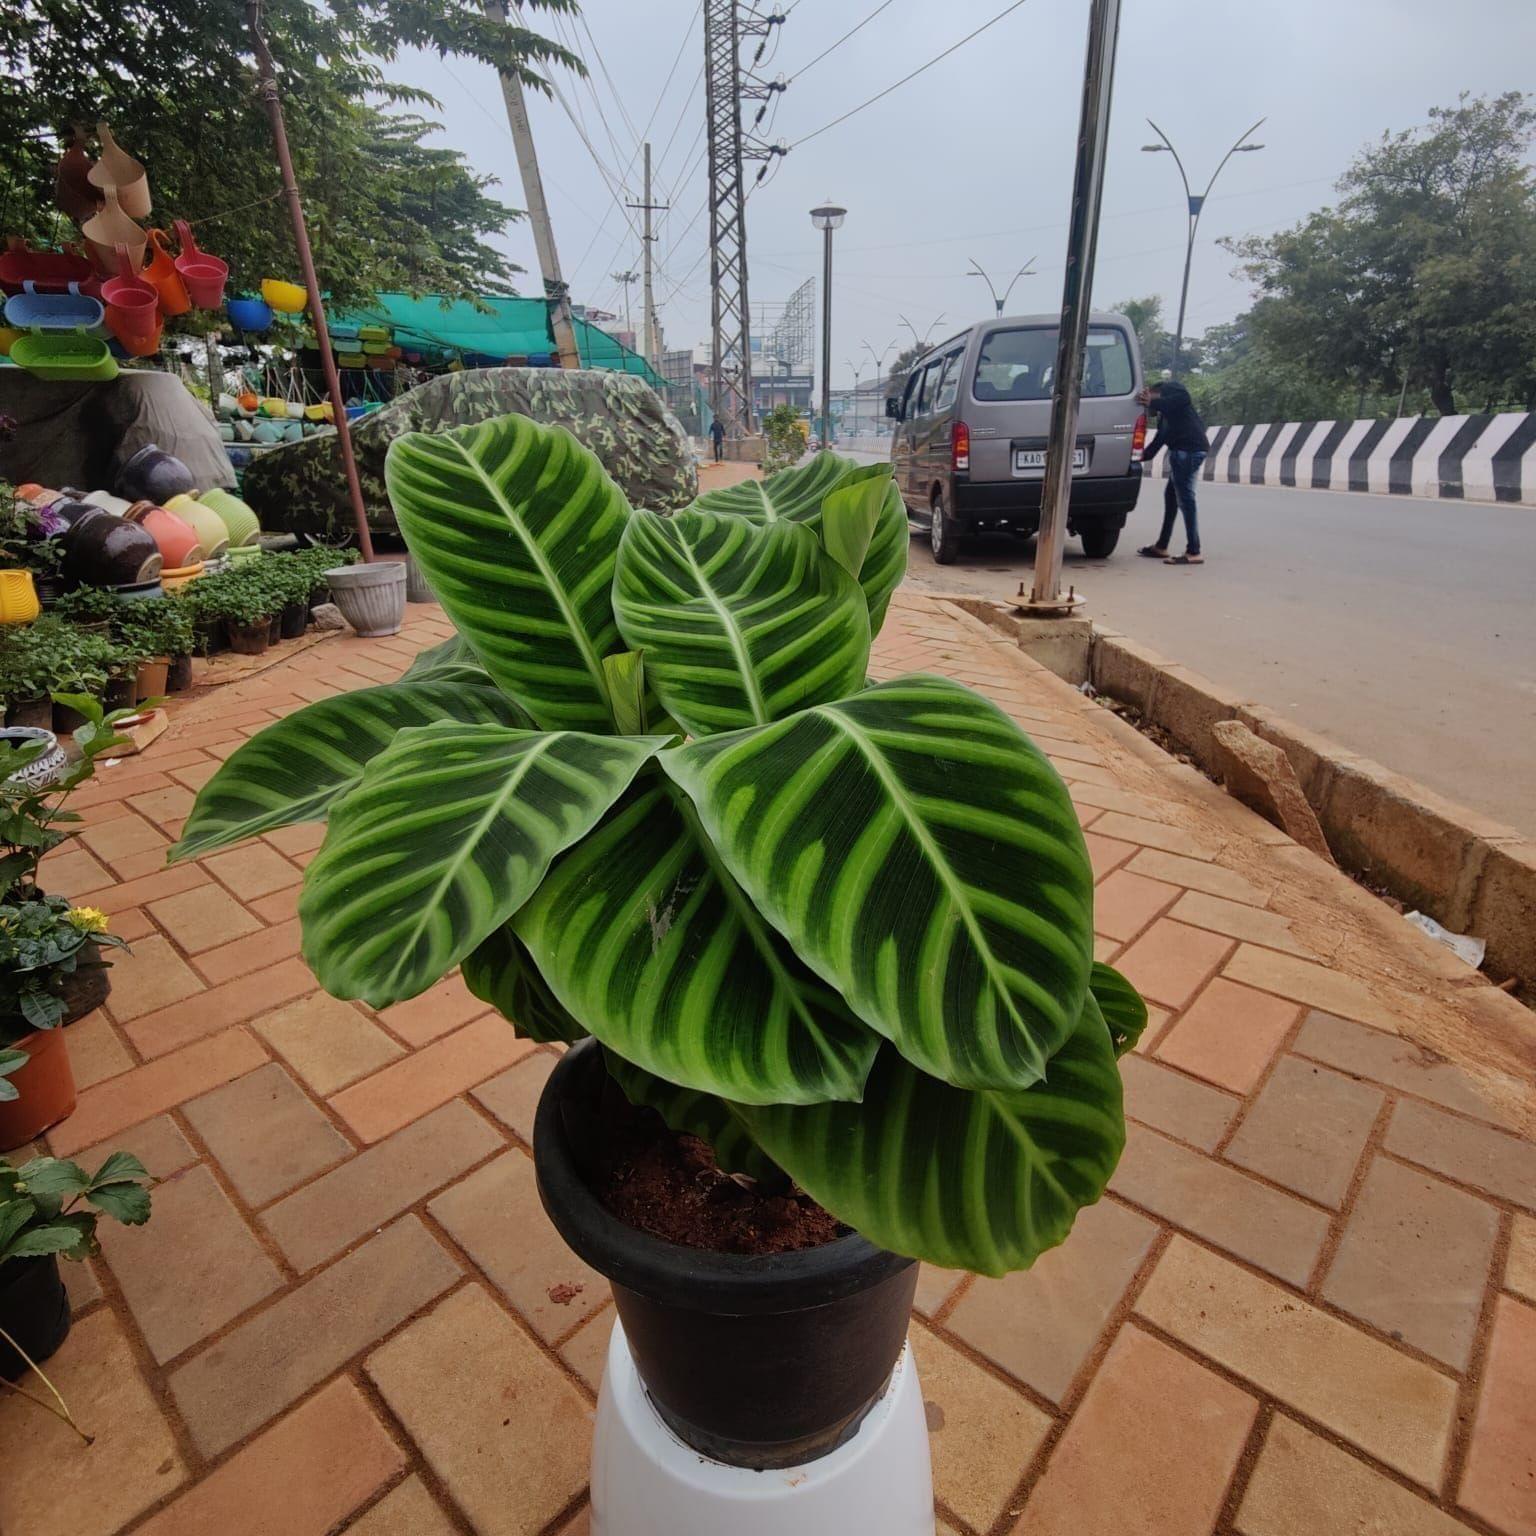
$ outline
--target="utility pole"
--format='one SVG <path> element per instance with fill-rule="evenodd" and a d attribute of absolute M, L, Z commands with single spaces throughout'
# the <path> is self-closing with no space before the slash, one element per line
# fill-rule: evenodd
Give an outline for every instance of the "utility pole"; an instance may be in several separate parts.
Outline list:
<path fill-rule="evenodd" d="M 631 270 L 609 274 L 611 278 L 623 286 L 625 311 L 625 330 L 633 333 L 630 304 L 630 289 L 633 283 L 639 279 L 639 274 Z"/>
<path fill-rule="evenodd" d="M 1061 573 L 1071 493 L 1076 432 L 1102 197 L 1121 0 L 1091 0 L 1084 78 L 1051 415 L 1033 583 L 1026 611 L 1042 616 L 1064 615 L 1081 604 L 1074 593 L 1061 597 Z"/>
<path fill-rule="evenodd" d="M 520 78 L 513 72 L 499 71 L 501 86 L 548 306 L 551 327 L 560 367 L 578 370 L 581 366 L 567 286 L 562 279 L 559 260 Z M 487 17 L 504 26 L 508 16 L 502 0 L 483 0 L 483 8 Z"/>
<path fill-rule="evenodd" d="M 643 210 L 643 355 L 653 370 L 659 370 L 659 350 L 657 344 L 653 289 L 653 264 L 652 249 L 655 238 L 652 227 L 652 211 L 666 211 L 671 205 L 652 203 L 652 176 L 651 145 L 647 141 L 643 147 L 643 202 L 627 202 L 626 206 Z"/>

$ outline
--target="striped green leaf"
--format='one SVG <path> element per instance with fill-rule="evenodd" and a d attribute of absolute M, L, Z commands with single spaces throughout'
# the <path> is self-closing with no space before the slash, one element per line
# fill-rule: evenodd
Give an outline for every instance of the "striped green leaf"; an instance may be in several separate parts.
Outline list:
<path fill-rule="evenodd" d="M 563 1006 L 597 1038 L 633 1063 L 674 1083 L 746 1102 L 804 1103 L 831 1098 L 857 1099 L 878 1040 L 846 1010 L 840 998 L 803 965 L 718 863 L 714 851 L 698 832 L 688 802 L 668 781 L 643 777 L 594 831 L 554 863 L 537 891 L 516 914 L 512 924 Z"/>
<path fill-rule="evenodd" d="M 491 726 L 453 724 L 404 731 L 366 767 L 361 783 L 333 807 L 323 847 L 307 870 L 299 904 L 304 957 L 328 993 L 381 1007 L 423 992 L 502 925 L 536 888 L 553 858 L 592 829 L 668 737 L 619 738 L 572 732 L 534 732 Z"/>
<path fill-rule="evenodd" d="M 619 1086 L 632 1105 L 652 1107 L 671 1129 L 699 1137 L 712 1147 L 718 1167 L 729 1173 L 743 1173 L 759 1179 L 783 1178 L 780 1172 L 753 1142 L 739 1116 L 720 1097 L 677 1086 L 642 1070 L 610 1050 L 604 1052 L 608 1074 Z"/>
<path fill-rule="evenodd" d="M 401 681 L 434 681 L 457 680 L 476 685 L 491 687 L 496 686 L 463 635 L 456 634 L 447 640 L 419 654 L 401 677 Z"/>
<path fill-rule="evenodd" d="M 630 511 L 597 459 L 561 427 L 544 427 L 521 416 L 508 415 L 438 434 L 408 433 L 390 444 L 384 478 L 403 534 L 445 611 L 493 678 L 543 729 L 613 730 L 602 657 L 621 648 L 609 598 L 618 545 Z"/>
<path fill-rule="evenodd" d="M 1107 1030 L 1090 995 L 1076 1029 L 1051 1060 L 1048 1078 L 1022 1091 L 963 1090 L 921 1073 L 890 1045 L 882 1047 L 869 1078 L 863 1103 L 732 1108 L 763 1152 L 833 1214 L 878 1245 L 941 1266 L 995 1275 L 1030 1266 L 1039 1255 L 1067 1238 L 1078 1209 L 1099 1199 L 1119 1159 L 1125 1137 L 1121 1085 Z"/>
<path fill-rule="evenodd" d="M 771 721 L 811 704 L 832 700 L 857 689 L 867 663 L 870 641 L 866 607 L 859 586 L 824 550 L 812 530 L 786 521 L 763 525 L 721 514 L 686 512 L 666 518 L 643 513 L 632 516 L 621 543 L 614 593 L 615 611 L 626 643 L 645 654 L 645 677 L 671 715 L 695 736 Z"/>
<path fill-rule="evenodd" d="M 324 818 L 332 804 L 357 784 L 370 760 L 402 729 L 451 720 L 523 727 L 532 724 L 522 711 L 486 680 L 480 687 L 456 677 L 428 674 L 418 679 L 363 689 L 315 702 L 274 723 L 234 752 L 200 792 L 170 859 L 195 858 L 275 828 Z"/>
<path fill-rule="evenodd" d="M 1126 978 L 1107 964 L 1095 961 L 1091 968 L 1089 986 L 1109 1029 L 1117 1058 L 1135 1047 L 1148 1023 L 1148 1011 L 1145 1001 Z"/>
<path fill-rule="evenodd" d="M 701 495 L 690 510 L 728 513 L 758 523 L 785 521 L 805 523 L 821 534 L 823 505 L 830 492 L 847 487 L 861 487 L 860 496 L 882 480 L 885 486 L 874 528 L 857 573 L 866 600 L 872 633 L 879 633 L 892 593 L 905 574 L 910 539 L 905 510 L 898 490 L 890 478 L 890 464 L 863 466 L 824 450 L 807 461 L 763 480 L 745 481 Z"/>
<path fill-rule="evenodd" d="M 587 1035 L 586 1029 L 565 1010 L 541 975 L 532 957 L 508 923 L 494 930 L 462 961 L 462 977 L 471 994 L 492 1006 L 526 1038 L 536 1041 L 573 1043 Z"/>
<path fill-rule="evenodd" d="M 731 873 L 801 958 L 842 994 L 851 1008 L 922 1071 L 961 1088 L 1025 1088 L 1045 1075 L 1048 1062 L 1078 1023 L 1091 964 L 1091 872 L 1081 831 L 1064 785 L 1042 753 L 992 703 L 947 678 L 913 675 L 754 729 L 706 739 L 661 753 L 660 762 L 696 805 L 704 830 Z"/>
<path fill-rule="evenodd" d="M 889 462 L 859 467 L 848 474 L 823 498 L 820 522 L 821 538 L 828 553 L 845 570 L 856 576 L 861 569 L 872 539 L 885 493 L 890 484 L 892 467 Z"/>

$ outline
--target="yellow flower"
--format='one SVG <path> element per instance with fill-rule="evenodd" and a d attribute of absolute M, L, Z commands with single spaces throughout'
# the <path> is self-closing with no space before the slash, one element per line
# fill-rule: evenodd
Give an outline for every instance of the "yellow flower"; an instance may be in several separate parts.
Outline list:
<path fill-rule="evenodd" d="M 98 909 L 90 907 L 77 907 L 70 909 L 67 915 L 68 921 L 78 931 L 89 934 L 105 932 L 110 924 L 106 914 Z"/>

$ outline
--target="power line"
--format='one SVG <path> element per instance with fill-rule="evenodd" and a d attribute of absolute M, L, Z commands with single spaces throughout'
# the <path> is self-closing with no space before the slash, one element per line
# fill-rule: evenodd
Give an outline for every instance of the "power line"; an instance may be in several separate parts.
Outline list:
<path fill-rule="evenodd" d="M 917 77 L 1022 6 L 1028 0 L 1013 0 L 1012 4 L 938 55 L 859 105 L 799 139 L 788 147 L 792 150 L 839 125 Z"/>
<path fill-rule="evenodd" d="M 878 6 L 847 32 L 801 67 L 789 74 L 788 81 L 792 83 L 859 31 L 889 6 L 894 0 L 883 0 Z"/>

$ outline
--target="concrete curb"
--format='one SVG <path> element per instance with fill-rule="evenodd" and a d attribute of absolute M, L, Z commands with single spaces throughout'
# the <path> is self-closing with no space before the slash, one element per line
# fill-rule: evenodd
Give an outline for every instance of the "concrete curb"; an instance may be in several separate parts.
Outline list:
<path fill-rule="evenodd" d="M 1070 634 L 1059 626 L 1037 636 L 1039 626 L 991 599 L 949 596 L 947 600 L 1016 640 L 1020 647 L 1069 682 L 1090 681 L 1097 691 L 1126 704 L 1174 740 L 1206 772 L 1217 776 L 1218 759 L 1211 727 L 1220 720 L 1237 720 L 1284 752 L 1341 868 L 1432 916 L 1453 931 L 1470 933 L 1487 941 L 1487 970 L 1496 977 L 1513 976 L 1527 984 L 1536 982 L 1536 842 L 1314 732 L 1117 633 L 1074 620 Z"/>

